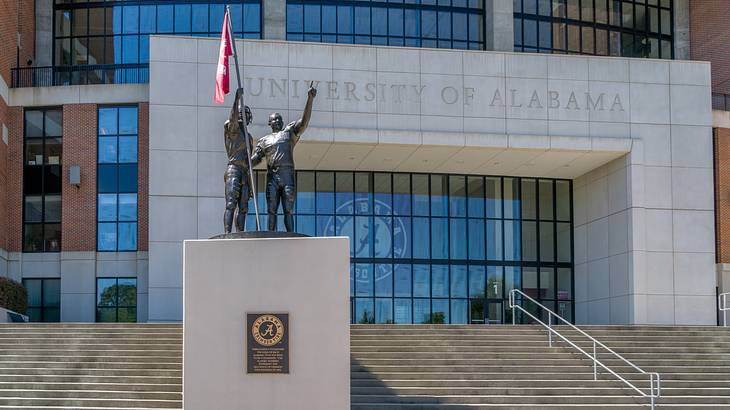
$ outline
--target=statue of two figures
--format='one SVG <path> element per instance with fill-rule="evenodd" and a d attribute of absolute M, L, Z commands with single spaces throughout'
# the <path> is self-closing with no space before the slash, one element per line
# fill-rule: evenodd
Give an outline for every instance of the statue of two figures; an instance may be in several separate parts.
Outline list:
<path fill-rule="evenodd" d="M 224 125 L 224 141 L 228 159 L 227 168 L 225 172 L 225 197 L 224 226 L 226 234 L 231 233 L 235 214 L 236 229 L 240 232 L 245 231 L 246 219 L 248 212 L 248 202 L 252 195 L 251 178 L 249 164 L 255 166 L 265 159 L 267 165 L 266 196 L 269 231 L 277 231 L 277 214 L 280 204 L 283 208 L 285 228 L 287 232 L 294 232 L 293 213 L 296 196 L 296 180 L 293 151 L 296 144 L 308 126 L 311 116 L 312 106 L 317 90 L 310 85 L 307 101 L 301 118 L 284 126 L 282 115 L 274 112 L 269 116 L 268 124 L 271 128 L 271 133 L 259 139 L 254 146 L 251 134 L 246 131 L 241 113 L 245 116 L 246 126 L 252 122 L 252 115 L 248 105 L 241 109 L 243 89 L 238 88 L 229 118 Z M 247 147 L 254 147 L 250 153 Z"/>

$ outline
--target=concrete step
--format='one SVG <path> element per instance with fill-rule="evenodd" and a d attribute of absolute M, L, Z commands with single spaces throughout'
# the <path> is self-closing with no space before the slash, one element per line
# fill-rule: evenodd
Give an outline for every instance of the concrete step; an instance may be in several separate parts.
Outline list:
<path fill-rule="evenodd" d="M 593 380 L 593 374 L 590 368 L 583 368 L 581 372 L 550 371 L 549 368 L 542 372 L 506 372 L 502 371 L 490 372 L 465 372 L 451 371 L 447 368 L 440 371 L 405 371 L 389 369 L 385 371 L 377 371 L 370 369 L 352 369 L 351 379 L 402 379 L 406 380 L 415 379 L 464 380 L 496 379 L 507 380 L 515 379 L 520 380 L 548 379 L 563 380 Z M 678 373 L 661 374 L 662 383 L 672 380 L 679 381 L 689 380 L 696 381 L 730 380 L 730 374 L 723 375 L 699 373 Z M 634 374 L 636 375 L 621 375 L 626 379 L 632 381 L 647 381 L 649 376 Z M 614 376 L 606 373 L 597 375 L 600 380 L 615 380 Z"/>
<path fill-rule="evenodd" d="M 18 368 L 14 369 L 0 369 L 0 375 L 12 374 L 16 375 L 63 376 L 126 376 L 133 377 L 137 376 L 154 377 L 176 377 L 182 374 L 182 369 L 174 370 L 149 368 L 139 369 L 97 369 L 75 368 Z"/>
<path fill-rule="evenodd" d="M 62 398 L 58 397 L 40 398 L 10 397 L 0 397 L 0 406 L 13 406 L 18 409 L 21 406 L 55 406 L 53 407 L 64 406 L 74 408 L 85 409 L 89 407 L 103 407 L 142 408 L 156 408 L 181 409 L 182 400 L 169 400 L 141 399 L 131 400 L 107 398 Z"/>
<path fill-rule="evenodd" d="M 351 369 L 355 371 L 370 371 L 374 372 L 389 371 L 414 372 L 442 372 L 446 371 L 453 372 L 529 372 L 533 373 L 580 372 L 593 368 L 587 361 L 585 365 L 553 365 L 549 367 L 526 364 L 517 364 L 513 365 L 503 364 L 491 364 L 477 365 L 470 363 L 460 363 L 448 360 L 435 364 L 416 360 L 404 359 L 398 364 L 394 364 L 391 360 L 384 363 L 374 363 L 364 362 L 351 365 Z M 705 374 L 711 373 L 715 377 L 721 377 L 730 376 L 730 368 L 726 366 L 684 366 L 680 368 L 669 366 L 654 366 L 649 370 L 663 374 L 671 374 L 675 372 Z M 615 372 L 620 374 L 629 373 L 635 373 L 634 369 L 626 365 L 609 367 Z"/>
<path fill-rule="evenodd" d="M 4 362 L 23 361 L 42 361 L 65 362 L 77 363 L 96 362 L 114 362 L 123 361 L 129 363 L 182 363 L 182 356 L 168 356 L 164 357 L 154 356 L 138 356 L 116 355 L 95 355 L 91 356 L 81 355 L 43 355 L 32 354 L 28 355 L 8 355 L 0 356 L 0 363 Z"/>
<path fill-rule="evenodd" d="M 121 356 L 149 356 L 172 357 L 181 357 L 181 349 L 164 349 L 152 350 L 140 349 L 136 350 L 124 349 L 105 350 L 83 349 L 58 349 L 53 350 L 41 349 L 36 349 L 24 347 L 13 349 L 0 349 L 0 356 L 9 355 L 30 355 L 47 356 L 62 355 L 67 356 L 71 355 L 86 356 L 117 354 Z"/>
<path fill-rule="evenodd" d="M 517 351 L 513 352 L 477 351 L 461 352 L 454 349 L 443 351 L 432 349 L 425 351 L 418 349 L 406 349 L 402 348 L 401 351 L 390 352 L 370 351 L 366 352 L 358 351 L 352 352 L 351 356 L 356 360 L 375 359 L 396 359 L 406 357 L 417 359 L 436 359 L 441 358 L 468 359 L 485 359 L 498 360 L 523 359 L 528 356 L 523 352 Z M 680 362 L 695 363 L 730 363 L 730 354 L 696 353 L 675 353 L 669 356 L 658 353 L 650 353 L 622 352 L 622 356 L 633 361 L 650 360 L 660 362 L 672 362 L 679 366 Z M 581 359 L 586 358 L 584 354 L 574 349 L 565 349 L 557 348 L 542 353 L 538 356 L 545 360 L 549 360 L 577 358 Z M 600 361 L 611 361 L 615 356 L 605 351 L 597 351 Z M 592 354 L 591 350 L 587 353 Z"/>
<path fill-rule="evenodd" d="M 622 387 L 626 385 L 617 380 L 599 380 L 595 381 L 591 379 L 580 380 L 557 377 L 553 379 L 475 379 L 471 380 L 459 379 L 398 379 L 352 378 L 350 387 L 461 387 L 559 387 L 570 386 L 574 388 L 589 387 Z M 730 389 L 730 380 L 663 380 L 661 386 L 665 389 L 679 388 L 696 389 L 705 388 Z"/>
<path fill-rule="evenodd" d="M 359 403 L 353 402 L 351 406 L 351 410 L 535 410 L 536 406 L 533 404 L 419 404 L 397 403 Z M 553 410 L 573 410 L 577 408 L 585 410 L 610 410 L 643 409 L 649 408 L 649 404 L 572 404 L 568 403 L 556 404 L 551 404 L 541 403 L 538 407 Z M 716 409 L 726 408 L 726 404 L 704 404 L 700 405 L 662 404 L 661 408 L 670 408 L 674 410 L 695 410 L 699 408 Z"/>
<path fill-rule="evenodd" d="M 140 376 L 121 376 L 77 375 L 28 375 L 6 374 L 0 374 L 0 383 L 5 382 L 11 383 L 24 382 L 41 384 L 46 383 L 115 383 L 146 384 L 150 383 L 157 384 L 182 384 L 182 377 Z"/>
<path fill-rule="evenodd" d="M 426 395 L 431 396 L 460 395 L 479 395 L 483 396 L 496 395 L 505 395 L 514 396 L 518 395 L 541 396 L 602 395 L 606 396 L 619 395 L 633 396 L 637 392 L 626 385 L 613 387 L 583 386 L 579 388 L 573 387 L 568 387 L 564 385 L 560 387 L 496 387 L 488 386 L 478 387 L 414 387 L 410 386 L 396 387 L 392 386 L 372 387 L 352 387 L 351 393 L 355 395 L 386 395 L 390 394 L 401 395 Z M 679 396 L 718 396 L 730 398 L 730 387 L 724 388 L 697 388 L 693 389 L 683 388 L 663 388 L 662 397 Z"/>
<path fill-rule="evenodd" d="M 182 384 L 176 384 L 134 383 L 77 383 L 73 382 L 59 383 L 2 382 L 0 382 L 0 390 L 32 390 L 36 389 L 43 390 L 73 390 L 96 391 L 154 391 L 173 392 L 182 393 Z"/>
<path fill-rule="evenodd" d="M 604 403 L 619 404 L 648 404 L 648 399 L 640 396 L 620 395 L 555 395 L 471 395 L 408 395 L 404 394 L 398 395 L 394 394 L 384 395 L 365 395 L 351 394 L 351 400 L 355 403 L 400 403 L 423 404 L 481 404 L 485 403 L 496 404 L 531 404 L 535 405 L 572 403 L 577 404 L 600 404 Z M 730 406 L 730 397 L 720 396 L 674 396 L 667 398 L 663 398 L 657 403 L 692 404 L 722 404 Z"/>
<path fill-rule="evenodd" d="M 58 390 L 26 389 L 16 389 L 14 390 L 0 390 L 0 401 L 4 398 L 16 397 L 17 398 L 35 398 L 44 399 L 48 398 L 79 399 L 104 399 L 127 400 L 169 400 L 178 401 L 182 399 L 182 392 L 138 391 L 102 390 L 68 390 L 70 389 Z"/>
<path fill-rule="evenodd" d="M 93 369 L 149 369 L 172 370 L 182 370 L 182 363 L 146 362 L 139 363 L 131 362 L 122 362 L 118 361 L 112 362 L 87 362 L 71 361 L 63 362 L 41 361 L 0 361 L 0 372 L 10 369 L 39 368 L 49 369 L 60 368 Z"/>
<path fill-rule="evenodd" d="M 645 408 L 649 401 L 604 371 L 594 382 L 592 361 L 564 343 L 549 347 L 546 331 L 538 326 L 411 325 L 407 326 L 355 325 L 351 327 L 351 387 L 353 410 L 414 410 L 576 408 L 614 409 Z M 56 324 L 22 325 L 0 325 L 0 409 L 136 409 L 181 408 L 182 328 L 179 324 L 146 325 L 138 324 Z M 587 327 L 588 332 L 646 370 L 660 372 L 664 391 L 659 405 L 669 408 L 730 408 L 730 331 L 713 327 L 619 327 Z M 648 392 L 648 376 L 637 372 L 621 361 L 599 352 L 602 361 Z M 592 342 L 567 327 L 558 329 L 588 351 L 592 351 Z"/>

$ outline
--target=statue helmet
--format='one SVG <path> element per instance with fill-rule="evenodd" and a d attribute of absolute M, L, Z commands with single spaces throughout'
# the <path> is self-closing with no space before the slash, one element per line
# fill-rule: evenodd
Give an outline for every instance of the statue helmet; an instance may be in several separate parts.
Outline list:
<path fill-rule="evenodd" d="M 268 123 L 270 125 L 275 122 L 280 122 L 278 123 L 283 124 L 283 119 L 280 113 L 276 112 L 274 112 L 269 116 Z"/>

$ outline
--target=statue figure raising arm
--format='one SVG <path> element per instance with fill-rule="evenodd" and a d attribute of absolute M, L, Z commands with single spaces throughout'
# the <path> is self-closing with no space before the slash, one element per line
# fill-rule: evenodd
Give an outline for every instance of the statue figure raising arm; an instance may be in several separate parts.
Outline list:
<path fill-rule="evenodd" d="M 254 166 L 265 158 L 267 163 L 267 182 L 266 191 L 268 222 L 268 230 L 273 231 L 277 230 L 277 213 L 280 203 L 282 203 L 284 214 L 284 222 L 287 232 L 293 232 L 293 212 L 296 194 L 295 169 L 293 155 L 294 147 L 308 126 L 310 121 L 313 103 L 317 90 L 310 85 L 308 92 L 308 97 L 302 118 L 283 126 L 283 119 L 280 113 L 272 113 L 269 117 L 268 123 L 273 131 L 259 140 L 251 158 Z"/>

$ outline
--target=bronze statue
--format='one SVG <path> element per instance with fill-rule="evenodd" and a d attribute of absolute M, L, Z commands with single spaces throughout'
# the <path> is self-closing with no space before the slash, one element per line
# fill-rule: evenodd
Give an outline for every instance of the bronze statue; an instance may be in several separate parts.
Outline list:
<path fill-rule="evenodd" d="M 224 142 L 228 158 L 228 165 L 224 176 L 225 182 L 225 197 L 226 203 L 224 215 L 224 223 L 225 233 L 231 233 L 234 214 L 237 209 L 236 226 L 237 230 L 241 232 L 245 230 L 246 218 L 248 211 L 248 202 L 251 195 L 249 161 L 249 154 L 246 141 L 243 136 L 245 128 L 241 116 L 242 111 L 240 106 L 243 89 L 238 88 L 229 118 L 224 125 Z M 244 106 L 246 126 L 251 123 L 252 115 L 249 106 Z M 251 134 L 247 132 L 248 146 L 253 146 L 253 140 Z"/>
<path fill-rule="evenodd" d="M 294 147 L 308 126 L 311 116 L 313 101 L 318 92 L 310 83 L 307 100 L 302 118 L 289 124 L 284 128 L 281 114 L 275 112 L 269 116 L 268 123 L 273 132 L 258 140 L 251 159 L 255 167 L 265 156 L 267 163 L 267 181 L 266 194 L 269 231 L 277 231 L 277 212 L 281 201 L 284 212 L 284 221 L 287 232 L 294 232 L 293 213 L 296 194 L 296 185 L 293 152 Z"/>

